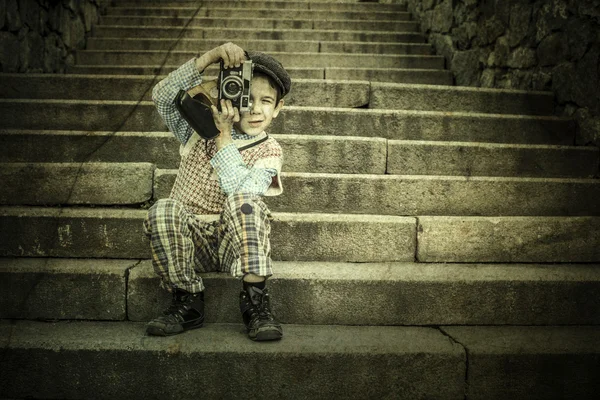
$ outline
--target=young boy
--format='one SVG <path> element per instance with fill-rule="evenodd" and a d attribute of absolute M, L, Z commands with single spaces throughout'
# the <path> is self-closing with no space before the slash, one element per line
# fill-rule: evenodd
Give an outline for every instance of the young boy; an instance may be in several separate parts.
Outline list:
<path fill-rule="evenodd" d="M 156 85 L 153 91 L 153 100 L 166 124 L 181 143 L 181 164 L 169 199 L 161 199 L 152 206 L 144 223 L 146 234 L 150 238 L 154 270 L 162 279 L 161 286 L 173 294 L 172 304 L 162 315 L 147 324 L 147 334 L 164 336 L 176 334 L 202 326 L 204 319 L 204 286 L 199 272 L 227 271 L 244 282 L 240 297 L 240 309 L 249 337 L 253 340 L 276 340 L 282 338 L 282 329 L 271 313 L 269 295 L 265 285 L 267 278 L 272 275 L 269 238 L 271 215 L 261 196 L 281 194 L 282 190 L 280 175 L 282 160 L 282 151 L 278 143 L 264 132 L 283 107 L 283 97 L 290 91 L 291 79 L 279 61 L 263 53 L 247 53 L 234 43 L 227 43 L 185 63 Z M 180 89 L 187 90 L 201 84 L 203 71 L 210 65 L 223 60 L 225 68 L 239 67 L 248 55 L 255 66 L 251 88 L 252 106 L 248 112 L 240 113 L 229 100 L 220 102 L 221 112 L 213 105 L 212 113 L 215 124 L 220 133 L 214 140 L 203 140 L 178 113 L 174 101 Z M 220 214 L 219 220 L 212 223 L 202 222 L 198 214 Z"/>

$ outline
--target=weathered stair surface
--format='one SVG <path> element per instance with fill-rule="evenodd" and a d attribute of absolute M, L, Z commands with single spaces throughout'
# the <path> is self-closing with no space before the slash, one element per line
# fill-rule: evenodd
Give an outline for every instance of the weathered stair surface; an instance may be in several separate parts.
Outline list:
<path fill-rule="evenodd" d="M 360 325 L 486 325 L 495 324 L 518 325 L 563 325 L 598 324 L 600 317 L 592 310 L 597 309 L 599 300 L 595 294 L 599 288 L 600 278 L 595 272 L 599 264 L 472 264 L 368 263 L 357 265 L 338 262 L 275 262 L 277 273 L 270 281 L 270 291 L 279 301 L 273 304 L 274 313 L 285 323 L 317 325 L 352 325 L 360 321 Z M 153 318 L 168 306 L 169 300 L 158 286 L 159 281 L 149 260 L 106 259 L 4 258 L 0 262 L 1 288 L 11 296 L 3 297 L 2 318 L 110 320 L 130 320 L 143 322 Z M 238 280 L 223 274 L 210 273 L 205 276 L 206 291 L 211 295 L 207 302 L 207 321 L 213 323 L 239 323 L 237 297 L 240 289 Z M 296 307 L 298 299 L 302 299 L 303 307 Z M 348 292 L 354 293 L 351 297 L 340 295 Z"/>
<path fill-rule="evenodd" d="M 212 324 L 182 336 L 167 338 L 150 338 L 141 334 L 145 325 L 136 323 L 103 323 L 99 322 L 42 324 L 36 321 L 5 322 L 0 325 L 3 360 L 12 367 L 3 372 L 0 382 L 4 396 L 36 396 L 40 393 L 59 398 L 110 398 L 153 399 L 167 395 L 179 398 L 195 398 L 199 391 L 208 398 L 241 398 L 241 390 L 255 393 L 268 393 L 267 398 L 305 399 L 346 398 L 385 398 L 397 393 L 408 398 L 419 397 L 449 399 L 462 398 L 464 387 L 465 354 L 463 349 L 436 329 L 413 327 L 352 327 L 284 325 L 286 339 L 278 343 L 250 343 L 240 330 L 240 325 Z M 41 377 L 35 385 L 28 384 L 32 375 Z M 256 379 L 257 369 L 269 379 Z M 198 377 L 202 377 L 202 389 L 198 388 Z M 235 376 L 236 380 L 226 380 L 224 376 Z M 182 376 L 175 382 L 171 376 Z M 82 359 L 88 360 L 82 369 Z M 242 389 L 239 382 L 247 382 Z M 139 373 L 142 364 L 145 373 Z"/>
<path fill-rule="evenodd" d="M 348 1 L 111 1 L 69 74 L 0 74 L 0 292 L 0 398 L 197 398 L 200 392 L 211 398 L 240 398 L 243 393 L 269 393 L 268 398 L 372 398 L 499 399 L 596 398 L 600 344 L 600 265 L 599 150 L 575 145 L 576 126 L 571 119 L 555 117 L 552 93 L 457 87 L 441 56 L 436 55 L 403 5 Z M 227 41 L 277 56 L 291 73 L 294 83 L 285 107 L 269 131 L 282 145 L 285 155 L 283 196 L 265 199 L 273 211 L 272 242 L 275 274 L 270 281 L 274 312 L 285 325 L 284 340 L 264 346 L 246 339 L 238 312 L 239 281 L 225 274 L 206 274 L 208 324 L 202 329 L 171 338 L 145 337 L 143 324 L 166 308 L 170 296 L 159 288 L 142 225 L 150 203 L 168 196 L 179 164 L 179 143 L 166 129 L 151 100 L 152 86 L 184 61 Z M 213 78 L 219 70 L 211 66 L 205 74 Z"/>
<path fill-rule="evenodd" d="M 274 134 L 285 153 L 285 170 L 299 172 L 354 174 L 382 174 L 411 175 L 529 177 L 564 178 L 592 178 L 598 171 L 599 152 L 597 148 L 586 146 L 573 146 L 405 140 L 388 140 L 381 138 L 280 134 Z M 179 164 L 178 141 L 168 132 L 48 131 L 46 130 L 0 130 L 0 159 L 4 162 L 74 163 L 91 162 L 135 163 L 152 161 L 155 166 L 162 169 L 177 168 Z M 48 153 L 48 147 L 56 150 Z"/>

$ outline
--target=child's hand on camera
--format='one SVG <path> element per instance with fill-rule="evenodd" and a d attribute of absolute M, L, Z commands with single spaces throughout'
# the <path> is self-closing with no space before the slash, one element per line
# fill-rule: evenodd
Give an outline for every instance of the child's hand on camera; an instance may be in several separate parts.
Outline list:
<path fill-rule="evenodd" d="M 220 113 L 216 106 L 211 106 L 212 113 L 215 124 L 220 133 L 215 139 L 217 145 L 217 149 L 220 149 L 228 144 L 232 142 L 231 133 L 234 123 L 239 122 L 240 118 L 239 110 L 233 106 L 231 100 L 221 100 L 220 107 L 221 105 L 221 111 Z"/>
<path fill-rule="evenodd" d="M 197 68 L 202 71 L 211 64 L 217 63 L 223 58 L 225 68 L 239 67 L 246 58 L 244 50 L 234 43 L 228 42 L 209 51 L 196 60 L 196 64 Z"/>

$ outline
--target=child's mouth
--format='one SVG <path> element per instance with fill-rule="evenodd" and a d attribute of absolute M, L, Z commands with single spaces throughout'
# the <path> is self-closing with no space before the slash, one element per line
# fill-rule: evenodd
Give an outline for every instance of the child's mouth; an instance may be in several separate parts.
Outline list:
<path fill-rule="evenodd" d="M 250 121 L 248 122 L 250 126 L 256 127 L 261 125 L 262 123 L 262 121 Z"/>

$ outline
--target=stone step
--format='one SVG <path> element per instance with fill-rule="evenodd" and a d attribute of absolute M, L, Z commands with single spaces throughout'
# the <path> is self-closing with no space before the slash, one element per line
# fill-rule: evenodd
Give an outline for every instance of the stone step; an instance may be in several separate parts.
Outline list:
<path fill-rule="evenodd" d="M 453 141 L 474 142 L 570 145 L 574 144 L 575 124 L 572 119 L 552 116 L 531 116 L 428 111 L 396 110 L 377 110 L 286 106 L 269 128 L 269 133 L 278 134 L 377 137 L 399 140 Z M 0 122 L 0 129 L 13 129 L 97 131 L 127 131 L 142 132 L 165 131 L 166 127 L 152 102 L 73 100 L 0 99 L 0 114 L 4 116 Z"/>
<path fill-rule="evenodd" d="M 453 85 L 453 77 L 451 71 L 440 69 L 416 69 L 338 68 L 286 68 L 294 81 L 298 79 L 317 79 L 352 80 L 363 80 L 381 82 L 395 82 L 421 84 L 444 85 Z M 139 75 L 165 75 L 180 67 L 176 65 L 146 65 L 134 66 L 112 65 L 80 65 L 68 67 L 69 72 L 75 74 L 90 74 Z M 209 68 L 207 72 L 216 77 L 217 69 Z"/>
<path fill-rule="evenodd" d="M 406 84 L 372 83 L 365 81 L 341 81 L 317 79 L 313 80 L 298 79 L 293 82 L 292 90 L 285 100 L 287 105 L 322 107 L 351 108 L 366 107 L 373 109 L 391 109 L 456 112 L 472 112 L 498 114 L 541 115 L 552 115 L 554 110 L 554 95 L 550 92 L 536 92 L 462 87 Z M 153 87 L 164 77 L 148 76 L 133 76 L 49 74 L 0 74 L 0 98 L 39 99 L 121 100 L 151 100 Z"/>
<path fill-rule="evenodd" d="M 296 40 L 292 41 L 266 40 L 236 40 L 236 44 L 246 49 L 259 49 L 263 52 L 270 52 L 349 53 L 390 54 L 429 55 L 434 54 L 431 45 L 422 43 L 388 43 L 384 42 L 374 43 L 326 41 L 310 41 Z M 87 50 L 133 50 L 192 51 L 201 54 L 226 42 L 226 39 L 148 39 L 126 38 L 92 37 L 87 40 Z"/>
<path fill-rule="evenodd" d="M 67 68 L 68 74 L 81 75 L 87 75 L 91 74 L 102 75 L 143 75 L 162 76 L 166 75 L 179 67 L 181 65 L 141 65 L 137 66 L 117 65 L 80 65 L 71 65 Z M 321 68 L 299 67 L 286 69 L 290 75 L 293 81 L 300 79 L 325 79 L 325 68 Z M 442 70 L 407 70 L 411 72 L 405 75 L 413 79 L 424 80 L 428 83 L 433 84 L 436 80 L 445 83 L 452 82 L 452 80 L 447 78 L 445 73 L 437 72 Z M 206 79 L 216 79 L 218 72 L 218 67 L 208 67 L 207 72 Z M 355 80 L 369 80 L 367 79 L 352 79 Z M 427 71 L 422 74 L 418 71 Z M 436 71 L 433 73 L 428 71 Z"/>
<path fill-rule="evenodd" d="M 99 100 L 139 100 L 150 101 L 152 97 L 152 89 L 164 77 L 144 76 L 80 75 L 60 74 L 0 74 L 0 98 L 42 99 Z M 370 86 L 369 81 L 357 81 L 305 80 L 299 79 L 294 81 L 293 91 L 285 99 L 286 104 L 299 105 L 353 108 L 366 106 L 369 102 Z"/>
<path fill-rule="evenodd" d="M 273 135 L 281 145 L 285 154 L 284 171 L 323 173 L 418 175 L 500 176 L 574 178 L 590 178 L 598 174 L 600 157 L 598 148 L 587 146 L 519 145 L 508 144 L 403 140 L 388 140 L 380 138 L 298 135 Z M 0 159 L 4 162 L 39 162 L 43 163 L 80 162 L 151 162 L 161 169 L 177 168 L 179 164 L 179 143 L 170 132 L 116 132 L 0 130 Z"/>
<path fill-rule="evenodd" d="M 596 399 L 600 384 L 596 377 L 599 373 L 600 328 L 596 326 L 566 327 L 521 327 L 517 326 L 495 327 L 466 327 L 457 326 L 441 328 L 453 341 L 462 345 L 468 353 L 468 373 L 465 380 L 466 388 L 464 398 L 482 400 L 521 399 Z"/>
<path fill-rule="evenodd" d="M 418 216 L 423 215 L 453 215 L 520 216 L 600 215 L 600 181 L 592 179 L 465 177 L 403 175 L 389 175 L 282 173 L 286 189 L 282 195 L 265 199 L 271 210 L 281 212 L 306 212 Z M 172 169 L 154 171 L 153 164 L 144 163 L 0 163 L 0 177 L 4 184 L 0 197 L 0 205 L 134 205 L 168 197 L 178 170 Z"/>
<path fill-rule="evenodd" d="M 146 210 L 102 208 L 0 207 L 0 257 L 56 257 L 79 258 L 150 258 L 149 244 L 143 233 L 142 223 L 147 214 Z M 416 228 L 416 219 L 408 217 L 365 215 L 313 214 L 296 214 L 274 213 L 271 242 L 273 250 L 272 254 L 273 260 L 297 261 L 389 262 L 394 261 L 413 261 L 415 256 Z M 205 217 L 207 221 L 215 220 L 217 216 L 210 215 Z M 343 241 L 337 240 L 340 236 L 345 237 Z"/>
<path fill-rule="evenodd" d="M 285 324 L 332 325 L 354 325 L 358 320 L 365 325 L 575 325 L 600 323 L 600 301 L 595 294 L 600 288 L 600 264 L 430 264 L 408 263 L 369 263 L 358 265 L 347 263 L 292 262 L 274 262 L 274 277 L 269 279 L 269 290 L 274 299 L 272 308 L 279 320 Z M 149 321 L 166 309 L 171 298 L 159 285 L 159 279 L 154 272 L 151 260 L 105 260 L 81 259 L 0 258 L 0 288 L 11 295 L 0 298 L 0 318 L 35 319 L 72 319 Z M 237 303 L 241 284 L 238 280 L 224 273 L 202 274 L 206 289 L 206 323 L 239 323 L 240 317 Z"/>
<path fill-rule="evenodd" d="M 412 20 L 409 12 L 403 11 L 378 11 L 322 10 L 292 9 L 256 8 L 237 9 L 227 8 L 183 6 L 173 7 L 156 7 L 144 5 L 145 6 L 130 7 L 114 6 L 106 9 L 105 16 L 155 16 L 177 18 L 191 17 L 234 18 L 250 18 L 320 20 L 357 20 L 408 21 Z"/>
<path fill-rule="evenodd" d="M 512 144 L 427 141 L 388 140 L 386 173 L 390 174 L 423 175 L 497 176 L 502 177 L 512 176 L 519 177 L 572 177 L 591 178 L 599 175 L 600 149 L 590 146 L 510 145 Z"/>
<path fill-rule="evenodd" d="M 554 94 L 550 92 L 515 90 L 450 86 L 416 85 L 393 83 L 373 83 L 370 88 L 369 108 L 378 109 L 397 109 L 430 110 L 453 112 L 470 111 L 484 113 L 530 115 L 554 115 Z"/>
<path fill-rule="evenodd" d="M 386 11 L 392 11 L 401 12 L 406 11 L 407 7 L 403 4 L 383 4 L 368 2 L 327 2 L 285 1 L 238 1 L 234 0 L 224 1 L 212 1 L 208 3 L 200 3 L 196 0 L 170 1 L 156 0 L 158 1 L 145 1 L 141 3 L 138 1 L 122 1 L 114 2 L 110 5 L 124 7 L 140 7 L 140 5 L 167 8 L 179 7 L 214 8 L 229 8 L 233 10 L 238 9 L 263 9 L 284 10 L 288 9 L 299 10 L 349 11 L 373 12 Z"/>
<path fill-rule="evenodd" d="M 3 189 L 0 193 L 0 204 L 50 205 L 71 204 L 104 205 L 123 205 L 140 204 L 152 200 L 153 193 L 154 165 L 149 163 L 0 163 L 0 179 L 3 183 Z"/>
<path fill-rule="evenodd" d="M 71 322 L 45 323 L 29 321 L 0 321 L 0 333 L 3 361 L 0 365 L 0 389 L 5 397 L 21 398 L 42 396 L 46 398 L 151 399 L 166 393 L 173 398 L 184 399 L 202 397 L 210 399 L 232 399 L 252 393 L 268 393 L 268 398 L 289 399 L 370 399 L 395 398 L 400 393 L 408 399 L 422 398 L 451 399 L 462 398 L 465 388 L 466 354 L 463 348 L 436 329 L 424 327 L 312 326 L 284 325 L 284 340 L 267 344 L 253 342 L 248 339 L 241 324 L 208 324 L 203 328 L 168 338 L 146 337 L 144 323 L 118 322 Z M 590 364 L 591 371 L 596 372 L 597 366 Z M 140 373 L 142 367 L 152 373 Z M 223 377 L 236 377 L 232 381 Z"/>
<path fill-rule="evenodd" d="M 304 67 L 319 68 L 337 67 L 348 68 L 352 67 L 367 68 L 406 68 L 429 69 L 444 69 L 444 57 L 434 55 L 391 55 L 367 54 L 319 53 L 287 53 L 269 52 L 272 56 L 276 58 L 286 67 Z M 77 52 L 76 63 L 85 65 L 104 64 L 138 65 L 153 64 L 173 64 L 180 65 L 197 55 L 197 52 L 179 51 L 168 52 L 160 51 L 123 51 L 113 50 L 109 51 L 91 50 L 82 50 Z"/>
<path fill-rule="evenodd" d="M 285 189 L 282 195 L 265 199 L 267 203 L 274 211 L 287 212 L 310 212 L 418 216 L 423 215 L 453 216 L 457 215 L 506 216 L 523 216 L 600 215 L 600 181 L 596 179 L 508 178 L 502 177 L 466 177 L 407 175 L 372 175 L 284 173 L 283 178 Z M 157 170 L 154 191 L 155 199 L 168 198 L 178 170 L 166 170 Z M 8 204 L 28 204 L 21 202 L 30 197 L 23 194 L 19 196 L 10 196 L 13 201 Z M 47 194 L 38 192 L 34 198 L 45 199 Z M 26 189 L 36 193 L 35 186 Z"/>
<path fill-rule="evenodd" d="M 470 217 L 464 216 L 450 217 L 420 216 L 416 218 L 392 216 L 339 214 L 298 214 L 274 213 L 271 242 L 275 261 L 400 262 L 434 262 L 555 263 L 600 262 L 600 217 L 585 216 L 579 217 Z M 123 258 L 150 258 L 149 245 L 143 234 L 142 223 L 146 215 L 146 210 L 95 208 L 0 207 L 0 257 Z M 207 222 L 217 216 L 206 216 Z"/>
<path fill-rule="evenodd" d="M 416 260 L 420 262 L 589 262 L 600 259 L 600 219 L 596 217 L 437 217 L 423 216 L 418 218 L 418 247 Z"/>
<path fill-rule="evenodd" d="M 181 27 L 161 26 L 149 26 L 97 25 L 94 29 L 94 37 L 112 37 L 176 39 L 180 38 L 199 39 L 220 39 L 227 38 L 227 40 L 277 40 L 282 41 L 295 40 L 318 41 L 362 42 L 425 43 L 427 39 L 419 32 L 403 32 L 359 31 L 342 30 L 338 31 L 330 30 L 298 29 L 268 29 L 262 28 L 258 29 L 241 27 L 237 28 L 224 28 L 196 27 L 190 26 L 185 28 Z"/>
<path fill-rule="evenodd" d="M 58 163 L 89 162 L 151 162 L 160 168 L 177 168 L 180 160 L 179 143 L 170 132 L 118 132 L 60 131 L 0 131 L 0 159 L 4 162 L 25 162 Z M 372 138 L 293 135 L 273 135 L 282 146 L 285 156 L 284 170 L 300 172 L 358 173 L 367 174 L 384 174 L 386 167 L 386 153 L 387 141 L 382 138 Z M 54 151 L 48 152 L 49 147 Z"/>
<path fill-rule="evenodd" d="M 191 19 L 184 17 L 136 16 L 103 16 L 99 23 L 103 25 L 144 26 L 155 26 L 192 27 L 233 28 L 240 27 L 256 29 L 303 29 L 326 30 L 376 31 L 418 32 L 418 23 L 414 21 L 398 20 L 381 20 L 371 21 L 367 20 L 331 19 L 318 20 L 293 18 L 289 19 L 273 18 L 258 18 L 230 17 L 226 18 L 220 17 L 196 17 Z"/>

